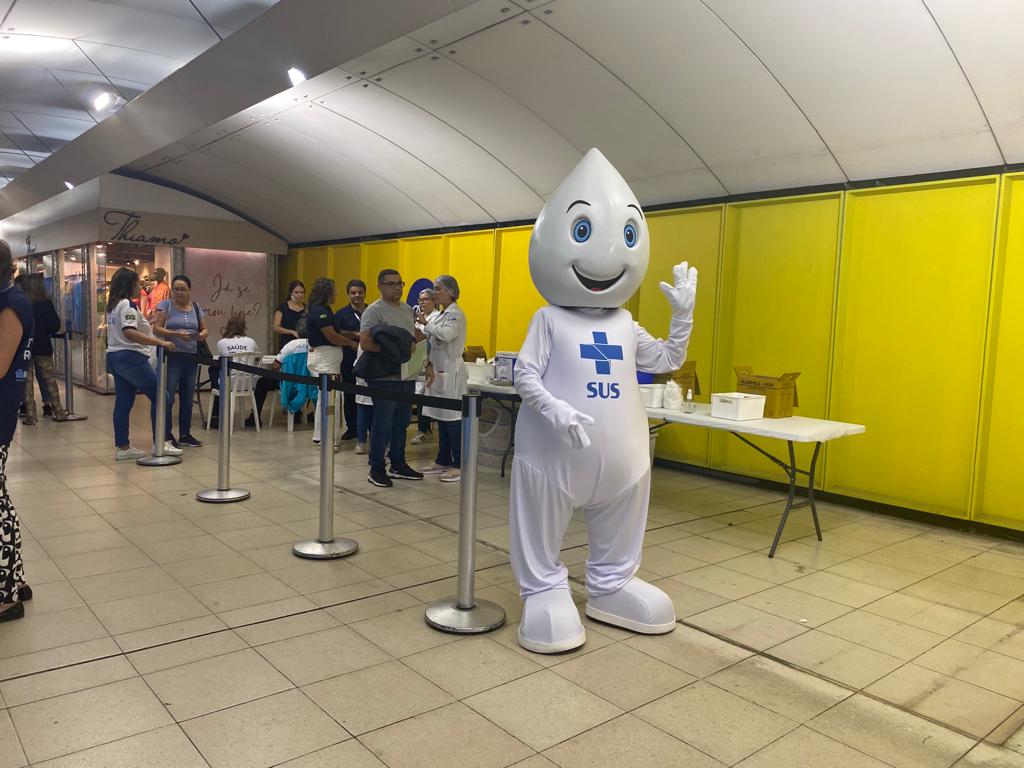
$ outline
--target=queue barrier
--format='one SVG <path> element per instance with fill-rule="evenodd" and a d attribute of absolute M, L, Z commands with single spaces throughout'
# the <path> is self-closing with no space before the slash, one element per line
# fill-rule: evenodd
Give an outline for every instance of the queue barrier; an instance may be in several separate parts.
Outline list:
<path fill-rule="evenodd" d="M 65 421 L 79 421 L 88 419 L 86 415 L 79 415 L 74 412 L 74 394 L 72 362 L 70 347 L 70 339 L 72 331 L 69 329 L 64 332 L 54 335 L 54 338 L 63 338 L 63 344 L 64 372 L 65 394 L 65 410 L 66 412 Z"/>
<path fill-rule="evenodd" d="M 227 413 L 230 371 L 234 371 L 317 387 L 321 422 L 320 464 L 319 528 L 317 538 L 298 542 L 293 547 L 293 555 L 311 559 L 333 559 L 348 556 L 358 551 L 358 542 L 352 539 L 334 537 L 334 458 L 333 447 L 337 424 L 331 391 L 362 395 L 405 404 L 425 406 L 462 412 L 462 471 L 460 495 L 459 551 L 456 595 L 433 603 L 425 610 L 425 621 L 432 627 L 441 631 L 460 634 L 482 633 L 501 627 L 506 621 L 505 609 L 494 602 L 475 599 L 475 554 L 480 397 L 474 394 L 464 396 L 461 400 L 400 392 L 340 381 L 340 377 L 322 373 L 319 377 L 295 375 L 238 362 L 227 354 L 217 359 L 180 352 L 169 353 L 207 365 L 219 364 L 220 418 L 218 465 L 218 488 L 198 492 L 196 498 L 203 501 L 220 503 L 238 501 L 250 496 L 248 489 L 231 489 L 229 473 L 231 439 Z M 159 415 L 166 410 L 158 410 L 158 431 L 163 434 L 163 422 Z M 158 353 L 158 370 L 164 354 L 162 347 Z M 159 387 L 166 389 L 165 371 Z"/>

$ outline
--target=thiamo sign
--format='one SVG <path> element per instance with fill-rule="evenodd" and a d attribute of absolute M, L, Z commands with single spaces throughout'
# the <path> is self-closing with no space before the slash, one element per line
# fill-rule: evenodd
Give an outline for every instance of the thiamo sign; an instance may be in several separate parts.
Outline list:
<path fill-rule="evenodd" d="M 114 232 L 106 238 L 111 241 L 128 242 L 139 244 L 176 246 L 189 239 L 189 234 L 185 232 L 172 234 L 165 232 L 155 234 L 143 224 L 143 215 L 133 211 L 109 210 L 103 214 L 103 222 L 110 227 L 114 228 Z"/>

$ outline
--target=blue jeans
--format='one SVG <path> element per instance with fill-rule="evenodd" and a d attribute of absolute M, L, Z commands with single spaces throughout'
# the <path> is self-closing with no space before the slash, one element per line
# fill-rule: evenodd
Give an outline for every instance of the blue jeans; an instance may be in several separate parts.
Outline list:
<path fill-rule="evenodd" d="M 167 403 L 165 425 L 165 439 L 172 439 L 172 410 L 175 391 L 179 394 L 179 437 L 190 435 L 191 427 L 193 402 L 195 390 L 198 365 L 195 361 L 172 357 L 164 357 L 167 368 Z"/>
<path fill-rule="evenodd" d="M 436 461 L 438 465 L 456 468 L 461 468 L 461 420 L 447 421 L 438 420 L 439 447 Z"/>
<path fill-rule="evenodd" d="M 115 390 L 115 403 L 113 413 L 113 422 L 115 437 L 115 444 L 119 447 L 130 446 L 129 433 L 130 416 L 137 392 L 141 392 L 151 400 L 151 419 L 155 439 L 155 432 L 158 380 L 147 356 L 139 352 L 127 350 L 106 353 L 106 369 L 114 376 Z"/>
<path fill-rule="evenodd" d="M 372 470 L 385 471 L 385 451 L 393 468 L 406 466 L 405 449 L 406 430 L 411 420 L 411 405 L 385 400 L 380 397 L 373 397 L 372 427 L 370 432 L 369 463 Z M 411 395 L 415 393 L 415 381 L 373 380 L 367 383 L 372 387 L 406 393 Z"/>
<path fill-rule="evenodd" d="M 356 426 L 357 442 L 361 443 L 365 443 L 373 421 L 373 405 L 356 404 Z"/>

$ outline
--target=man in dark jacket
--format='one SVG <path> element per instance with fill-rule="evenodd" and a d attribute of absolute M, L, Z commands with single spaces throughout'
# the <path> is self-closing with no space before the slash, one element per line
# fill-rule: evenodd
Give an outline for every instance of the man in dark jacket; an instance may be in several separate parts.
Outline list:
<path fill-rule="evenodd" d="M 411 419 L 411 405 L 387 400 L 381 397 L 373 397 L 373 421 L 370 435 L 369 458 L 369 483 L 379 487 L 392 487 L 392 478 L 421 481 L 423 474 L 408 466 L 405 455 L 406 430 Z M 364 311 L 361 318 L 360 343 L 365 357 L 370 353 L 381 353 L 382 345 L 375 339 L 374 330 L 382 326 L 389 326 L 408 333 L 408 353 L 404 359 L 409 360 L 415 344 L 414 315 L 410 306 L 402 302 L 404 283 L 396 270 L 384 269 L 378 275 L 378 287 L 381 297 Z M 382 370 L 371 371 L 378 376 L 366 378 L 370 387 L 410 394 L 415 393 L 415 377 L 403 381 L 399 362 L 399 371 L 385 374 Z M 389 346 L 395 335 L 389 330 L 380 340 L 387 338 Z M 385 463 L 385 453 L 390 461 L 390 468 Z"/>

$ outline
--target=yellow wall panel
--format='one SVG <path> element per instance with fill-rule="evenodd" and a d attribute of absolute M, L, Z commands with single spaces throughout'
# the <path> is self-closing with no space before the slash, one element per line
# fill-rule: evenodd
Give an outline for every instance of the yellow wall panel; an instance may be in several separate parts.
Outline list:
<path fill-rule="evenodd" d="M 839 440 L 829 446 L 825 485 L 828 491 L 959 517 L 968 514 L 977 434 L 998 187 L 997 176 L 847 193 L 830 404 L 831 419 L 866 424 L 866 435 Z"/>
<path fill-rule="evenodd" d="M 485 348 L 489 356 L 493 354 L 492 322 L 497 288 L 495 277 L 495 230 L 473 232 L 444 235 L 444 246 L 448 261 L 448 271 L 459 282 L 460 292 L 459 304 L 468 318 L 467 346 L 479 345 Z"/>
<path fill-rule="evenodd" d="M 1021 456 L 1024 451 L 1024 403 L 1020 382 L 1024 380 L 1024 242 L 1024 175 L 1018 174 L 1003 177 L 996 255 L 996 268 L 990 313 L 989 351 L 979 443 L 974 518 L 984 522 L 1024 530 L 1024 473 L 1021 469 Z"/>
<path fill-rule="evenodd" d="M 410 285 L 417 280 L 423 278 L 434 280 L 438 275 L 446 273 L 446 260 L 442 235 L 429 237 L 406 238 L 399 241 L 399 268 L 405 281 Z"/>
<path fill-rule="evenodd" d="M 736 391 L 735 365 L 750 365 L 757 374 L 772 375 L 799 371 L 798 387 L 799 405 L 794 414 L 818 419 L 826 416 L 830 349 L 842 196 L 837 193 L 728 205 L 726 214 L 714 392 Z M 712 437 L 712 466 L 729 471 L 783 481 L 785 475 L 767 459 L 728 433 L 715 432 Z M 772 453 L 783 456 L 786 445 L 776 440 L 753 440 Z M 810 465 L 812 447 L 798 445 L 797 462 L 804 469 Z M 821 486 L 820 457 L 816 484 Z"/>
<path fill-rule="evenodd" d="M 635 319 L 654 336 L 663 338 L 667 335 L 671 309 L 659 286 L 661 281 L 672 283 L 672 267 L 686 260 L 699 271 L 698 291 L 693 330 L 686 358 L 696 361 L 703 394 L 695 397 L 698 401 L 709 402 L 713 353 L 721 230 L 723 207 L 717 206 L 648 214 L 647 221 L 650 234 L 651 259 L 645 280 L 636 295 Z M 659 429 L 656 455 L 661 458 L 704 466 L 709 462 L 709 430 L 683 426 L 670 426 Z"/>
<path fill-rule="evenodd" d="M 306 287 L 307 293 L 311 290 L 314 281 L 320 277 L 327 276 L 327 258 L 328 250 L 326 246 L 301 249 L 299 267 L 300 272 L 298 279 L 302 280 Z"/>
<path fill-rule="evenodd" d="M 300 250 L 294 249 L 290 249 L 286 255 L 278 258 L 278 270 L 277 293 L 278 301 L 274 302 L 273 306 L 287 299 L 287 287 L 292 280 L 299 279 Z"/>
<path fill-rule="evenodd" d="M 494 345 L 487 348 L 489 356 L 498 351 L 518 351 L 525 337 L 530 322 L 537 309 L 548 304 L 537 290 L 531 278 L 528 261 L 528 248 L 533 227 L 516 227 L 496 231 L 499 276 L 498 279 L 498 295 L 495 314 L 495 328 Z"/>
<path fill-rule="evenodd" d="M 399 270 L 399 244 L 397 240 L 388 240 L 384 241 L 374 241 L 362 243 L 362 278 L 367 285 L 367 302 L 371 303 L 381 297 L 377 287 L 379 272 L 385 269 L 394 269 Z M 409 280 L 404 275 L 402 280 Z"/>
<path fill-rule="evenodd" d="M 334 308 L 344 306 L 347 302 L 345 286 L 350 279 L 361 278 L 361 249 L 358 243 L 351 244 L 335 245 L 329 246 L 326 267 L 326 275 L 335 280 L 337 295 Z"/>

